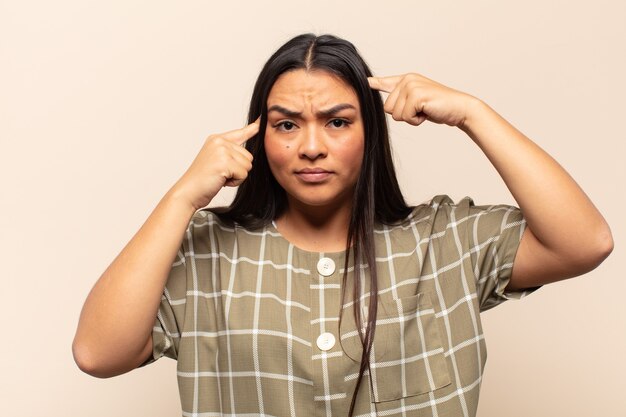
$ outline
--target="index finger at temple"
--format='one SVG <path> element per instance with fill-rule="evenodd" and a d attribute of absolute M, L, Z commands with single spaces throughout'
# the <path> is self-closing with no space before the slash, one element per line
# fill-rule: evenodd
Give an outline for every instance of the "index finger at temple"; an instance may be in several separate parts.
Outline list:
<path fill-rule="evenodd" d="M 260 125 L 260 121 L 258 118 L 256 121 L 240 129 L 235 130 L 227 132 L 222 135 L 224 138 L 232 141 L 239 145 L 242 145 L 248 140 L 258 133 Z"/>
<path fill-rule="evenodd" d="M 377 90 L 389 93 L 394 89 L 400 80 L 402 76 L 389 76 L 387 77 L 368 77 L 368 81 L 371 88 Z"/>

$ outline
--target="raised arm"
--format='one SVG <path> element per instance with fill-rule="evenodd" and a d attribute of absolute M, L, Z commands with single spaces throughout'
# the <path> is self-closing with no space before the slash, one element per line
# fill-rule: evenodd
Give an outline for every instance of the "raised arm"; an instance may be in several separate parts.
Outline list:
<path fill-rule="evenodd" d="M 143 225 L 94 285 L 83 306 L 72 348 L 75 361 L 82 371 L 98 377 L 110 377 L 124 373 L 137 367 L 149 357 L 152 351 L 151 333 L 165 284 L 186 229 L 195 211 L 207 205 L 223 186 L 237 186 L 245 179 L 252 166 L 252 155 L 240 145 L 258 132 L 258 121 L 241 129 L 209 137 L 188 170 L 165 195 Z"/>
<path fill-rule="evenodd" d="M 554 159 L 479 99 L 447 87 L 418 74 L 408 74 L 401 76 L 369 78 L 371 87 L 389 93 L 384 110 L 391 114 L 394 120 L 402 120 L 416 126 L 427 120 L 461 128 L 478 145 L 497 170 L 517 202 L 527 222 L 527 226 L 517 252 L 508 289 L 529 288 L 580 275 L 594 269 L 609 255 L 613 248 L 612 236 L 606 221 L 576 182 Z"/>

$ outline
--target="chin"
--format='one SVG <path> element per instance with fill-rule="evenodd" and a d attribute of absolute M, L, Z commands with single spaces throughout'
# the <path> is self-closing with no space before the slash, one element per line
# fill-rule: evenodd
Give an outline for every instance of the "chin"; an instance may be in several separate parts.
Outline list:
<path fill-rule="evenodd" d="M 344 205 L 350 205 L 352 202 L 352 193 L 348 196 L 338 195 L 324 195 L 321 193 L 314 193 L 314 192 L 307 195 L 291 195 L 291 200 L 299 205 L 320 208 L 338 208 Z"/>

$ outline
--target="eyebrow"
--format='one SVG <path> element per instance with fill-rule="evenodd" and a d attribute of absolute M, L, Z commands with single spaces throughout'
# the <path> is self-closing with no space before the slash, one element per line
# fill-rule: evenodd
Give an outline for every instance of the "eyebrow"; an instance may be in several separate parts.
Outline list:
<path fill-rule="evenodd" d="M 328 109 L 316 112 L 316 117 L 326 117 L 331 116 L 343 110 L 347 109 L 351 109 L 356 110 L 355 106 L 348 103 L 342 103 L 334 106 Z M 302 112 L 297 112 L 286 108 L 279 105 L 273 105 L 268 109 L 268 113 L 275 111 L 283 114 L 288 117 L 295 117 L 293 118 L 301 117 Z"/>

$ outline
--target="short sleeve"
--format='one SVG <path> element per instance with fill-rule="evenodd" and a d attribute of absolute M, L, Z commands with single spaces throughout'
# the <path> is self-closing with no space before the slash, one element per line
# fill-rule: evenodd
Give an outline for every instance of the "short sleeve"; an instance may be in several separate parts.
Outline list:
<path fill-rule="evenodd" d="M 144 366 L 153 362 L 164 356 L 174 359 L 178 359 L 178 351 L 185 314 L 187 285 L 187 262 L 185 258 L 185 238 L 170 271 L 161 299 L 155 320 L 152 332 L 153 349 L 152 356 L 139 366 Z M 186 236 L 190 233 L 188 228 Z"/>
<path fill-rule="evenodd" d="M 520 209 L 516 207 L 502 204 L 498 205 L 476 206 L 470 198 L 465 198 L 468 206 L 467 225 L 467 237 L 469 241 L 470 256 L 476 283 L 476 289 L 481 312 L 487 310 L 509 299 L 520 299 L 538 288 L 534 288 L 518 291 L 504 291 L 510 280 L 514 261 L 526 224 Z"/>

